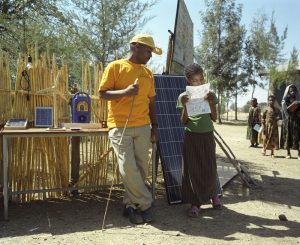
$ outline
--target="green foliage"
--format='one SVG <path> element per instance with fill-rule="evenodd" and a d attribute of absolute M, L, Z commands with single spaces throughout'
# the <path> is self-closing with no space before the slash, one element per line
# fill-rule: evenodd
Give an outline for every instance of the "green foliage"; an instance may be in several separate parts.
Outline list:
<path fill-rule="evenodd" d="M 272 67 L 269 72 L 269 76 L 272 83 L 273 88 L 279 88 L 283 85 L 287 85 L 295 82 L 298 78 L 298 50 L 294 47 L 292 52 L 291 53 L 290 59 L 287 65 L 280 68 L 276 67 Z"/>
<path fill-rule="evenodd" d="M 270 19 L 267 16 L 264 12 L 260 12 L 256 14 L 256 15 L 251 24 L 251 28 L 250 33 L 246 39 L 244 50 L 244 56 L 242 64 L 242 67 L 246 75 L 246 81 L 248 85 L 252 87 L 252 97 L 257 86 L 264 88 L 268 79 L 262 80 L 258 77 L 269 75 L 276 80 L 276 83 L 283 78 L 283 74 L 277 73 L 277 66 L 283 62 L 283 56 L 282 52 L 284 45 L 284 41 L 287 36 L 287 27 L 281 36 L 278 35 L 277 29 L 275 24 L 274 11 Z"/>
<path fill-rule="evenodd" d="M 241 58 L 243 41 L 245 33 L 245 28 L 240 24 L 242 11 L 241 5 L 236 6 L 235 2 L 232 0 L 211 0 L 206 2 L 207 9 L 201 13 L 202 17 L 203 26 L 201 47 L 198 51 L 202 61 L 202 63 L 209 75 L 210 81 L 220 97 L 224 95 L 224 91 L 236 91 L 238 70 L 240 58 Z M 221 123 L 220 115 L 222 104 L 218 107 L 219 121 Z"/>
<path fill-rule="evenodd" d="M 32 50 L 37 49 L 39 53 L 45 52 L 54 53 L 59 60 L 68 64 L 70 77 L 69 78 L 70 83 L 78 83 L 81 79 L 81 65 L 82 59 L 90 61 L 93 63 L 100 63 L 104 65 L 116 58 L 124 57 L 129 51 L 129 41 L 134 34 L 149 20 L 149 17 L 145 17 L 146 11 L 156 3 L 156 0 L 144 1 L 138 0 L 61 0 L 1 0 L 0 5 L 0 48 L 8 53 L 11 61 L 12 73 L 16 73 L 16 61 L 20 52 L 25 55 L 32 54 Z"/>
<path fill-rule="evenodd" d="M 29 0 L 25 1 L 13 0 L 3 0 L 0 4 L 0 26 L 1 30 L 0 41 L 0 48 L 9 54 L 13 73 L 16 71 L 16 61 L 20 53 L 27 55 L 28 50 L 38 44 L 41 51 L 45 51 L 47 46 L 52 46 L 51 40 L 55 34 L 56 26 L 59 21 L 58 17 L 62 15 L 56 5 L 56 0 Z"/>
<path fill-rule="evenodd" d="M 247 113 L 248 113 L 251 106 L 251 102 L 249 100 L 242 108 L 242 112 Z"/>
<path fill-rule="evenodd" d="M 71 3 L 72 8 L 65 11 L 65 15 L 68 20 L 67 27 L 70 33 L 78 38 L 78 43 L 93 62 L 101 63 L 105 66 L 109 62 L 119 57 L 123 57 L 128 53 L 129 47 L 128 43 L 130 39 L 149 19 L 144 17 L 147 10 L 152 7 L 155 1 L 142 2 L 138 0 L 121 0 L 115 1 L 101 0 L 72 0 Z"/>
<path fill-rule="evenodd" d="M 230 104 L 229 108 L 231 111 L 235 111 L 237 109 L 235 104 L 233 103 L 231 104 Z"/>

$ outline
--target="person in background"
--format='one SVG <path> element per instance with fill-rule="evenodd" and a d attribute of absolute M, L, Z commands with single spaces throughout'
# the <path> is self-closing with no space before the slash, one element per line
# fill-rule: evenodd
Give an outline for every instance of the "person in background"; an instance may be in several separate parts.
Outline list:
<path fill-rule="evenodd" d="M 120 172 L 125 189 L 123 201 L 125 206 L 123 214 L 129 218 L 130 222 L 135 224 L 148 223 L 152 221 L 152 215 L 150 210 L 153 201 L 152 196 L 145 184 L 145 179 L 147 174 L 149 154 L 150 142 L 156 142 L 158 137 L 157 124 L 157 118 L 155 108 L 155 97 L 154 78 L 151 70 L 146 67 L 146 63 L 151 59 L 153 53 L 161 55 L 163 51 L 155 45 L 152 37 L 146 34 L 135 35 L 130 42 L 131 56 L 127 59 L 120 59 L 109 64 L 104 71 L 99 88 L 100 98 L 108 100 L 108 119 L 107 123 L 109 130 L 109 137 L 117 157 Z"/>
<path fill-rule="evenodd" d="M 186 92 L 180 94 L 177 101 L 177 107 L 181 112 L 181 120 L 184 125 L 185 123 L 185 130 L 183 148 L 183 167 L 182 190 L 182 199 L 183 203 L 188 203 L 192 205 L 187 214 L 191 217 L 197 217 L 201 209 L 201 205 L 208 203 L 212 198 L 212 204 L 214 208 L 221 209 L 221 203 L 216 191 L 217 174 L 216 157 L 216 145 L 214 137 L 214 130 L 213 121 L 217 120 L 216 105 L 218 101 L 216 96 L 213 92 L 209 92 L 205 97 L 210 107 L 211 113 L 209 113 L 193 116 L 189 116 L 187 110 L 187 103 L 189 98 Z M 204 84 L 203 69 L 197 64 L 191 64 L 185 67 L 185 74 L 188 86 L 196 86 Z"/>
<path fill-rule="evenodd" d="M 300 148 L 299 150 L 300 142 L 300 116 L 299 95 L 297 87 L 293 83 L 286 88 L 283 96 L 282 103 L 282 127 L 280 143 L 281 148 L 287 149 L 287 154 L 286 158 L 291 158 L 291 154 L 290 149 L 298 150 L 298 158 L 300 161 Z"/>
<path fill-rule="evenodd" d="M 275 102 L 275 98 L 273 95 L 269 95 L 271 96 L 268 96 L 268 106 L 264 112 L 263 111 L 262 120 L 262 133 L 263 147 L 262 154 L 266 156 L 266 150 L 271 150 L 271 157 L 274 158 L 274 150 L 278 150 L 279 148 L 279 139 L 278 124 L 277 124 L 280 119 L 281 113 L 280 115 L 280 110 L 278 109 L 274 106 Z"/>
<path fill-rule="evenodd" d="M 252 98 L 251 102 L 251 106 L 249 110 L 248 121 L 247 133 L 247 137 L 245 138 L 249 139 L 251 144 L 250 147 L 256 147 L 259 145 L 258 140 L 258 131 L 255 130 L 254 127 L 256 124 L 261 125 L 261 111 L 259 107 L 258 106 L 257 100 L 256 98 Z"/>

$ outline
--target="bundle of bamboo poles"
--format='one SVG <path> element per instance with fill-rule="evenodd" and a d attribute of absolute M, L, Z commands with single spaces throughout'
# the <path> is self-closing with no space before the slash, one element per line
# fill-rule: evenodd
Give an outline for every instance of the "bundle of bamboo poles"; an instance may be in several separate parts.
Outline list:
<path fill-rule="evenodd" d="M 4 125 L 7 120 L 7 119 L 11 117 L 12 100 L 11 91 L 11 79 L 10 74 L 9 59 L 7 53 L 4 52 L 0 50 L 0 106 L 0 125 Z"/>
<path fill-rule="evenodd" d="M 1 130 L 7 120 L 7 119 L 11 117 L 12 100 L 11 87 L 11 82 L 10 71 L 8 54 L 0 50 L 0 106 L 0 130 Z M 0 183 L 2 183 L 2 168 L 0 168 Z M 0 146 L 2 150 L 2 138 L 2 136 L 0 140 Z M 0 160 L 2 163 L 2 151 L 0 153 Z"/>
<path fill-rule="evenodd" d="M 99 95 L 98 91 L 99 87 L 99 83 L 102 76 L 103 70 L 103 66 L 101 65 L 96 64 L 92 66 L 86 62 L 82 60 L 82 92 L 88 92 L 90 96 L 91 100 L 91 106 L 92 112 L 91 119 L 93 122 L 97 122 L 102 123 L 103 121 L 107 121 L 107 102 L 103 100 L 99 99 Z"/>
<path fill-rule="evenodd" d="M 59 126 L 61 122 L 70 122 L 71 115 L 69 102 L 71 98 L 71 94 L 68 90 L 68 67 L 62 62 L 61 67 L 57 65 L 55 56 L 48 53 L 40 55 L 36 49 L 32 52 L 32 66 L 29 70 L 27 67 L 27 57 L 19 55 L 17 66 L 17 71 L 14 94 L 10 92 L 10 88 L 11 84 L 7 58 L 6 56 L 0 56 L 0 69 L 6 73 L 1 72 L 1 81 L 5 81 L 4 85 L 0 87 L 6 96 L 12 96 L 5 100 L 9 113 L 4 116 L 4 122 L 11 118 L 26 118 L 30 121 L 34 121 L 35 106 L 54 107 L 54 125 Z M 10 173 L 9 179 L 12 184 L 12 192 L 29 190 L 62 188 L 70 186 L 71 160 L 70 162 L 71 140 L 69 137 L 59 138 L 19 138 L 11 140 L 9 144 Z M 82 137 L 80 143 L 80 161 L 79 178 L 77 186 L 89 186 L 110 185 L 117 167 L 116 161 L 116 157 L 111 147 L 107 136 L 91 136 L 89 137 Z M 91 121 L 101 123 L 107 121 L 107 103 L 99 98 L 98 92 L 99 82 L 103 71 L 103 67 L 99 65 L 91 65 L 86 62 L 82 61 L 82 74 L 81 91 L 89 93 L 91 100 Z M 62 192 L 46 192 L 48 193 L 30 194 L 21 194 L 16 196 L 15 200 L 24 202 L 36 199 L 44 199 L 50 197 L 55 197 L 65 194 Z M 121 182 L 118 173 L 114 180 L 116 184 Z M 14 101 L 9 106 L 6 101 Z"/>
<path fill-rule="evenodd" d="M 61 187 L 68 187 L 70 166 L 69 148 L 70 138 L 54 138 L 20 138 L 14 139 L 10 142 L 9 153 L 10 158 L 11 174 L 10 179 L 13 191 L 19 191 L 56 188 Z M 30 121 L 33 121 L 35 116 L 35 107 L 39 106 L 46 107 L 54 107 L 55 118 L 54 124 L 58 125 L 59 121 L 64 119 L 65 115 L 69 115 L 69 95 L 67 94 L 68 82 L 67 68 L 63 63 L 60 69 L 56 63 L 54 54 L 51 59 L 46 53 L 39 57 L 36 50 L 32 59 L 32 66 L 29 70 L 26 66 L 27 64 L 27 57 L 19 57 L 18 61 L 14 102 L 12 108 L 12 117 L 19 118 L 26 118 Z M 22 194 L 16 197 L 16 200 L 27 201 L 35 199 L 43 199 L 49 197 L 55 197 L 63 193 L 55 193 L 49 192 L 41 194 Z"/>
<path fill-rule="evenodd" d="M 79 184 L 85 186 L 106 185 L 110 184 L 117 167 L 115 155 L 110 145 L 110 142 L 107 136 L 96 136 L 98 137 L 81 138 L 80 157 L 81 166 L 80 164 Z M 91 65 L 84 61 L 82 61 L 82 78 L 81 91 L 89 93 L 91 100 L 91 121 L 101 123 L 107 121 L 107 102 L 103 100 L 99 99 L 98 89 L 101 76 L 103 71 L 103 67 L 98 65 Z M 116 183 L 120 183 L 119 175 L 117 175 L 115 179 Z"/>

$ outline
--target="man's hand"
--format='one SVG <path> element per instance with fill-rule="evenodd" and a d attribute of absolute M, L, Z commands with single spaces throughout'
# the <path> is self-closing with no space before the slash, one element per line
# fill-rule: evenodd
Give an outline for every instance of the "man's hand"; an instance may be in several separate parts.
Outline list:
<path fill-rule="evenodd" d="M 134 84 L 130 85 L 126 88 L 124 92 L 125 92 L 124 95 L 129 96 L 134 96 L 138 94 L 139 89 L 139 85 L 137 84 Z"/>
<path fill-rule="evenodd" d="M 150 139 L 151 143 L 155 143 L 157 142 L 159 138 L 157 126 L 155 126 L 151 128 L 151 137 Z"/>

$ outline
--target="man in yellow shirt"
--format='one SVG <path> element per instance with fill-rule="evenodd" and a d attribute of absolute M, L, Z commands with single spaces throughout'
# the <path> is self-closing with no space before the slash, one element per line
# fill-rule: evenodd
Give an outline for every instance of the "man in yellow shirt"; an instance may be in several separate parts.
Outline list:
<path fill-rule="evenodd" d="M 125 190 L 123 201 L 125 205 L 124 215 L 126 215 L 132 223 L 138 224 L 152 221 L 150 209 L 152 204 L 152 196 L 145 184 L 145 180 L 147 172 L 149 154 L 150 142 L 156 142 L 158 137 L 157 126 L 157 120 L 155 108 L 155 95 L 154 80 L 152 72 L 145 66 L 154 53 L 160 55 L 162 50 L 156 47 L 152 37 L 146 34 L 135 35 L 130 42 L 131 56 L 127 59 L 121 59 L 110 63 L 106 68 L 103 74 L 99 89 L 100 98 L 108 100 L 108 117 L 109 137 L 118 158 L 119 170 L 122 177 Z"/>

